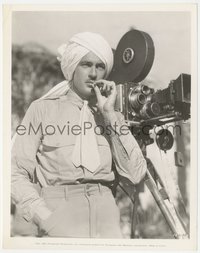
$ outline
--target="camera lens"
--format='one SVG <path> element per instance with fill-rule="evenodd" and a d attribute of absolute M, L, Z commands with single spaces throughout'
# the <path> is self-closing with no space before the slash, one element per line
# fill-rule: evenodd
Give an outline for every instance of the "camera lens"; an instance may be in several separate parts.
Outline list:
<path fill-rule="evenodd" d="M 142 84 L 143 85 L 139 85 L 134 88 L 134 92 L 137 93 L 141 93 L 145 95 L 149 95 L 151 93 L 151 89 L 147 86 Z"/>
<path fill-rule="evenodd" d="M 144 85 L 141 85 L 141 92 L 146 95 L 149 95 L 151 91 L 149 87 Z"/>
<path fill-rule="evenodd" d="M 132 109 L 136 110 L 140 108 L 141 108 L 141 106 L 145 104 L 146 100 L 146 96 L 144 94 L 140 93 L 134 93 L 134 91 L 132 90 L 129 95 L 128 100 L 129 98 L 129 102 L 132 108 Z"/>
<path fill-rule="evenodd" d="M 150 103 L 146 103 L 142 108 L 140 111 L 140 114 L 143 119 L 148 119 L 152 117 L 157 116 L 160 114 L 160 108 L 159 104 L 155 102 L 152 103 L 148 102 Z"/>
<path fill-rule="evenodd" d="M 160 113 L 160 107 L 158 103 L 154 102 L 151 104 L 151 111 L 154 116 L 158 116 Z"/>

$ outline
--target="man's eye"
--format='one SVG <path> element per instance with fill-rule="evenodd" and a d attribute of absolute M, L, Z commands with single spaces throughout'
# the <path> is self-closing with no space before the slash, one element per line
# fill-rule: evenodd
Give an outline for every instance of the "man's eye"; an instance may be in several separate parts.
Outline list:
<path fill-rule="evenodd" d="M 85 67 L 91 67 L 91 64 L 89 62 L 85 62 L 85 63 L 80 64 Z"/>
<path fill-rule="evenodd" d="M 98 65 L 98 67 L 97 65 L 98 69 L 105 70 L 105 66 L 103 65 Z"/>

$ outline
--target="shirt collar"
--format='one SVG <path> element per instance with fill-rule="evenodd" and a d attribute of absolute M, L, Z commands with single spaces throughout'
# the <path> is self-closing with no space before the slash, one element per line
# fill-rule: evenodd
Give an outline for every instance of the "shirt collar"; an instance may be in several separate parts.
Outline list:
<path fill-rule="evenodd" d="M 64 96 L 66 100 L 71 102 L 72 103 L 76 105 L 81 109 L 84 103 L 84 100 L 75 92 L 70 88 L 66 95 Z M 94 100 L 91 101 L 90 102 L 89 100 L 88 105 L 92 112 L 96 112 L 97 110 L 96 101 Z M 63 98 L 62 96 L 61 99 Z"/>
<path fill-rule="evenodd" d="M 71 89 L 70 88 L 66 95 L 66 97 L 65 95 L 66 99 L 74 104 L 75 104 L 80 108 L 82 108 L 83 104 L 83 99 L 76 93 Z"/>

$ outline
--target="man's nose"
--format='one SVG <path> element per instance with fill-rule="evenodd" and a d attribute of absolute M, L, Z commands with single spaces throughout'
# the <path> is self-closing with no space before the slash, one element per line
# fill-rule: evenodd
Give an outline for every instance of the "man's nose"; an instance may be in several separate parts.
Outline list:
<path fill-rule="evenodd" d="M 89 73 L 89 77 L 92 79 L 96 79 L 97 75 L 97 71 L 95 66 L 94 66 L 92 67 L 91 68 Z"/>

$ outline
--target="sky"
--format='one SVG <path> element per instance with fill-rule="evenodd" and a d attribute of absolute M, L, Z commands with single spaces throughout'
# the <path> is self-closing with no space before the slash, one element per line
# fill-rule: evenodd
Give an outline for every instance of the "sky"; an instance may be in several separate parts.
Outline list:
<path fill-rule="evenodd" d="M 54 53 L 60 45 L 66 42 L 73 35 L 78 32 L 89 31 L 99 33 L 104 36 L 111 46 L 115 49 L 120 39 L 130 28 L 134 28 L 146 32 L 152 37 L 155 48 L 155 59 L 151 70 L 147 77 L 155 83 L 155 87 L 160 88 L 168 86 L 170 80 L 175 79 L 182 73 L 190 74 L 190 46 L 191 48 L 190 33 L 191 25 L 189 12 L 177 12 L 173 11 L 169 12 L 153 11 L 149 12 L 141 11 L 128 11 L 124 12 L 114 11 L 101 11 L 97 12 L 91 11 L 68 12 L 64 11 L 17 11 L 13 13 L 12 22 L 12 42 L 15 44 L 22 44 L 28 42 L 36 42 L 44 46 Z"/>

